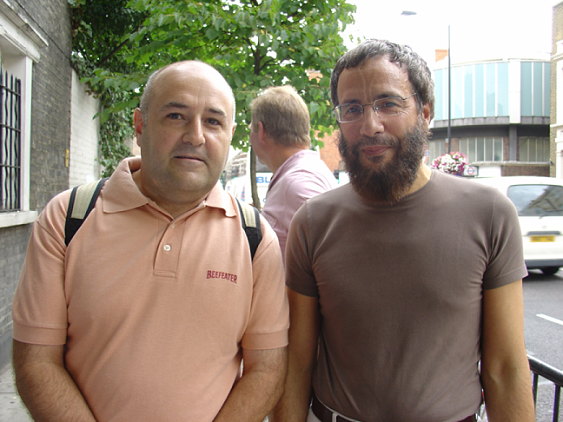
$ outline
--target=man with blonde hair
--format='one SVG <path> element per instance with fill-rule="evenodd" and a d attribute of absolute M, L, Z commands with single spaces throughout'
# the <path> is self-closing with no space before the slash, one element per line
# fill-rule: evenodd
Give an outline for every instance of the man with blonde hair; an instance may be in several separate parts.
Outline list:
<path fill-rule="evenodd" d="M 282 252 L 284 252 L 288 229 L 294 213 L 308 199 L 337 186 L 336 180 L 317 152 L 310 149 L 310 119 L 307 105 L 292 86 L 269 87 L 251 103 L 251 113 L 252 117 L 250 138 L 252 147 L 258 157 L 273 173 L 268 189 L 263 214 L 274 229 L 279 239 Z"/>

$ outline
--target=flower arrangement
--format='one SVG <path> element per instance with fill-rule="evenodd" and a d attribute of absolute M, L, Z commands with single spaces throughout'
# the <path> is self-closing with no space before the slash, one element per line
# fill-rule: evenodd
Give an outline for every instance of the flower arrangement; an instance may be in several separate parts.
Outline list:
<path fill-rule="evenodd" d="M 431 164 L 431 168 L 436 169 L 443 172 L 460 176 L 464 174 L 464 170 L 468 164 L 466 156 L 462 153 L 458 152 L 453 152 L 449 153 L 446 153 L 434 159 Z"/>

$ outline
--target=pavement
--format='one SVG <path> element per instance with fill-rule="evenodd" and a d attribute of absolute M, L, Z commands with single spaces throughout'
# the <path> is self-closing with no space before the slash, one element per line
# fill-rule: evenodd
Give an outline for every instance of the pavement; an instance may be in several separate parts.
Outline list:
<path fill-rule="evenodd" d="M 11 364 L 9 364 L 0 369 L 0 422 L 33 422 L 32 418 L 30 417 L 17 392 L 15 387 L 13 373 Z"/>

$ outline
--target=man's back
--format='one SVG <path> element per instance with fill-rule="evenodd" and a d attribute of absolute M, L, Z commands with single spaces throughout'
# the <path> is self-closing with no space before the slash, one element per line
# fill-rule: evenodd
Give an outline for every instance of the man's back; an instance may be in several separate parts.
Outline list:
<path fill-rule="evenodd" d="M 282 252 L 284 251 L 291 219 L 295 213 L 306 200 L 336 187 L 337 181 L 326 165 L 320 158 L 318 153 L 310 150 L 301 150 L 290 157 L 276 171 L 270 182 L 265 205 L 262 212 L 277 234 Z"/>

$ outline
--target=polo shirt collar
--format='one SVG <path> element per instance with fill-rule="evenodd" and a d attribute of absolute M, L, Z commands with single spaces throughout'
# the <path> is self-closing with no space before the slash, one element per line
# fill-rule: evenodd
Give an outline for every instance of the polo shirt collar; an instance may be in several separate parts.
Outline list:
<path fill-rule="evenodd" d="M 133 179 L 132 173 L 141 168 L 141 157 L 130 157 L 121 161 L 116 169 L 105 185 L 103 191 L 102 195 L 104 199 L 103 204 L 104 211 L 110 213 L 125 211 L 141 207 L 152 202 L 139 189 Z M 226 193 L 218 182 L 213 188 L 204 201 L 204 205 L 208 207 L 218 208 L 224 210 L 226 216 L 231 217 L 236 216 L 236 209 L 230 196 Z"/>
<path fill-rule="evenodd" d="M 138 170 L 141 165 L 141 157 L 130 157 L 121 161 L 118 166 L 105 185 L 102 192 L 104 212 L 112 213 L 134 209 L 142 206 L 148 203 L 149 199 L 142 194 L 135 183 L 132 177 L 132 173 Z"/>
<path fill-rule="evenodd" d="M 207 197 L 204 201 L 204 204 L 209 207 L 218 208 L 224 210 L 226 216 L 231 217 L 236 216 L 237 212 L 232 197 L 226 192 L 224 190 L 219 181 L 213 188 L 210 192 Z"/>

